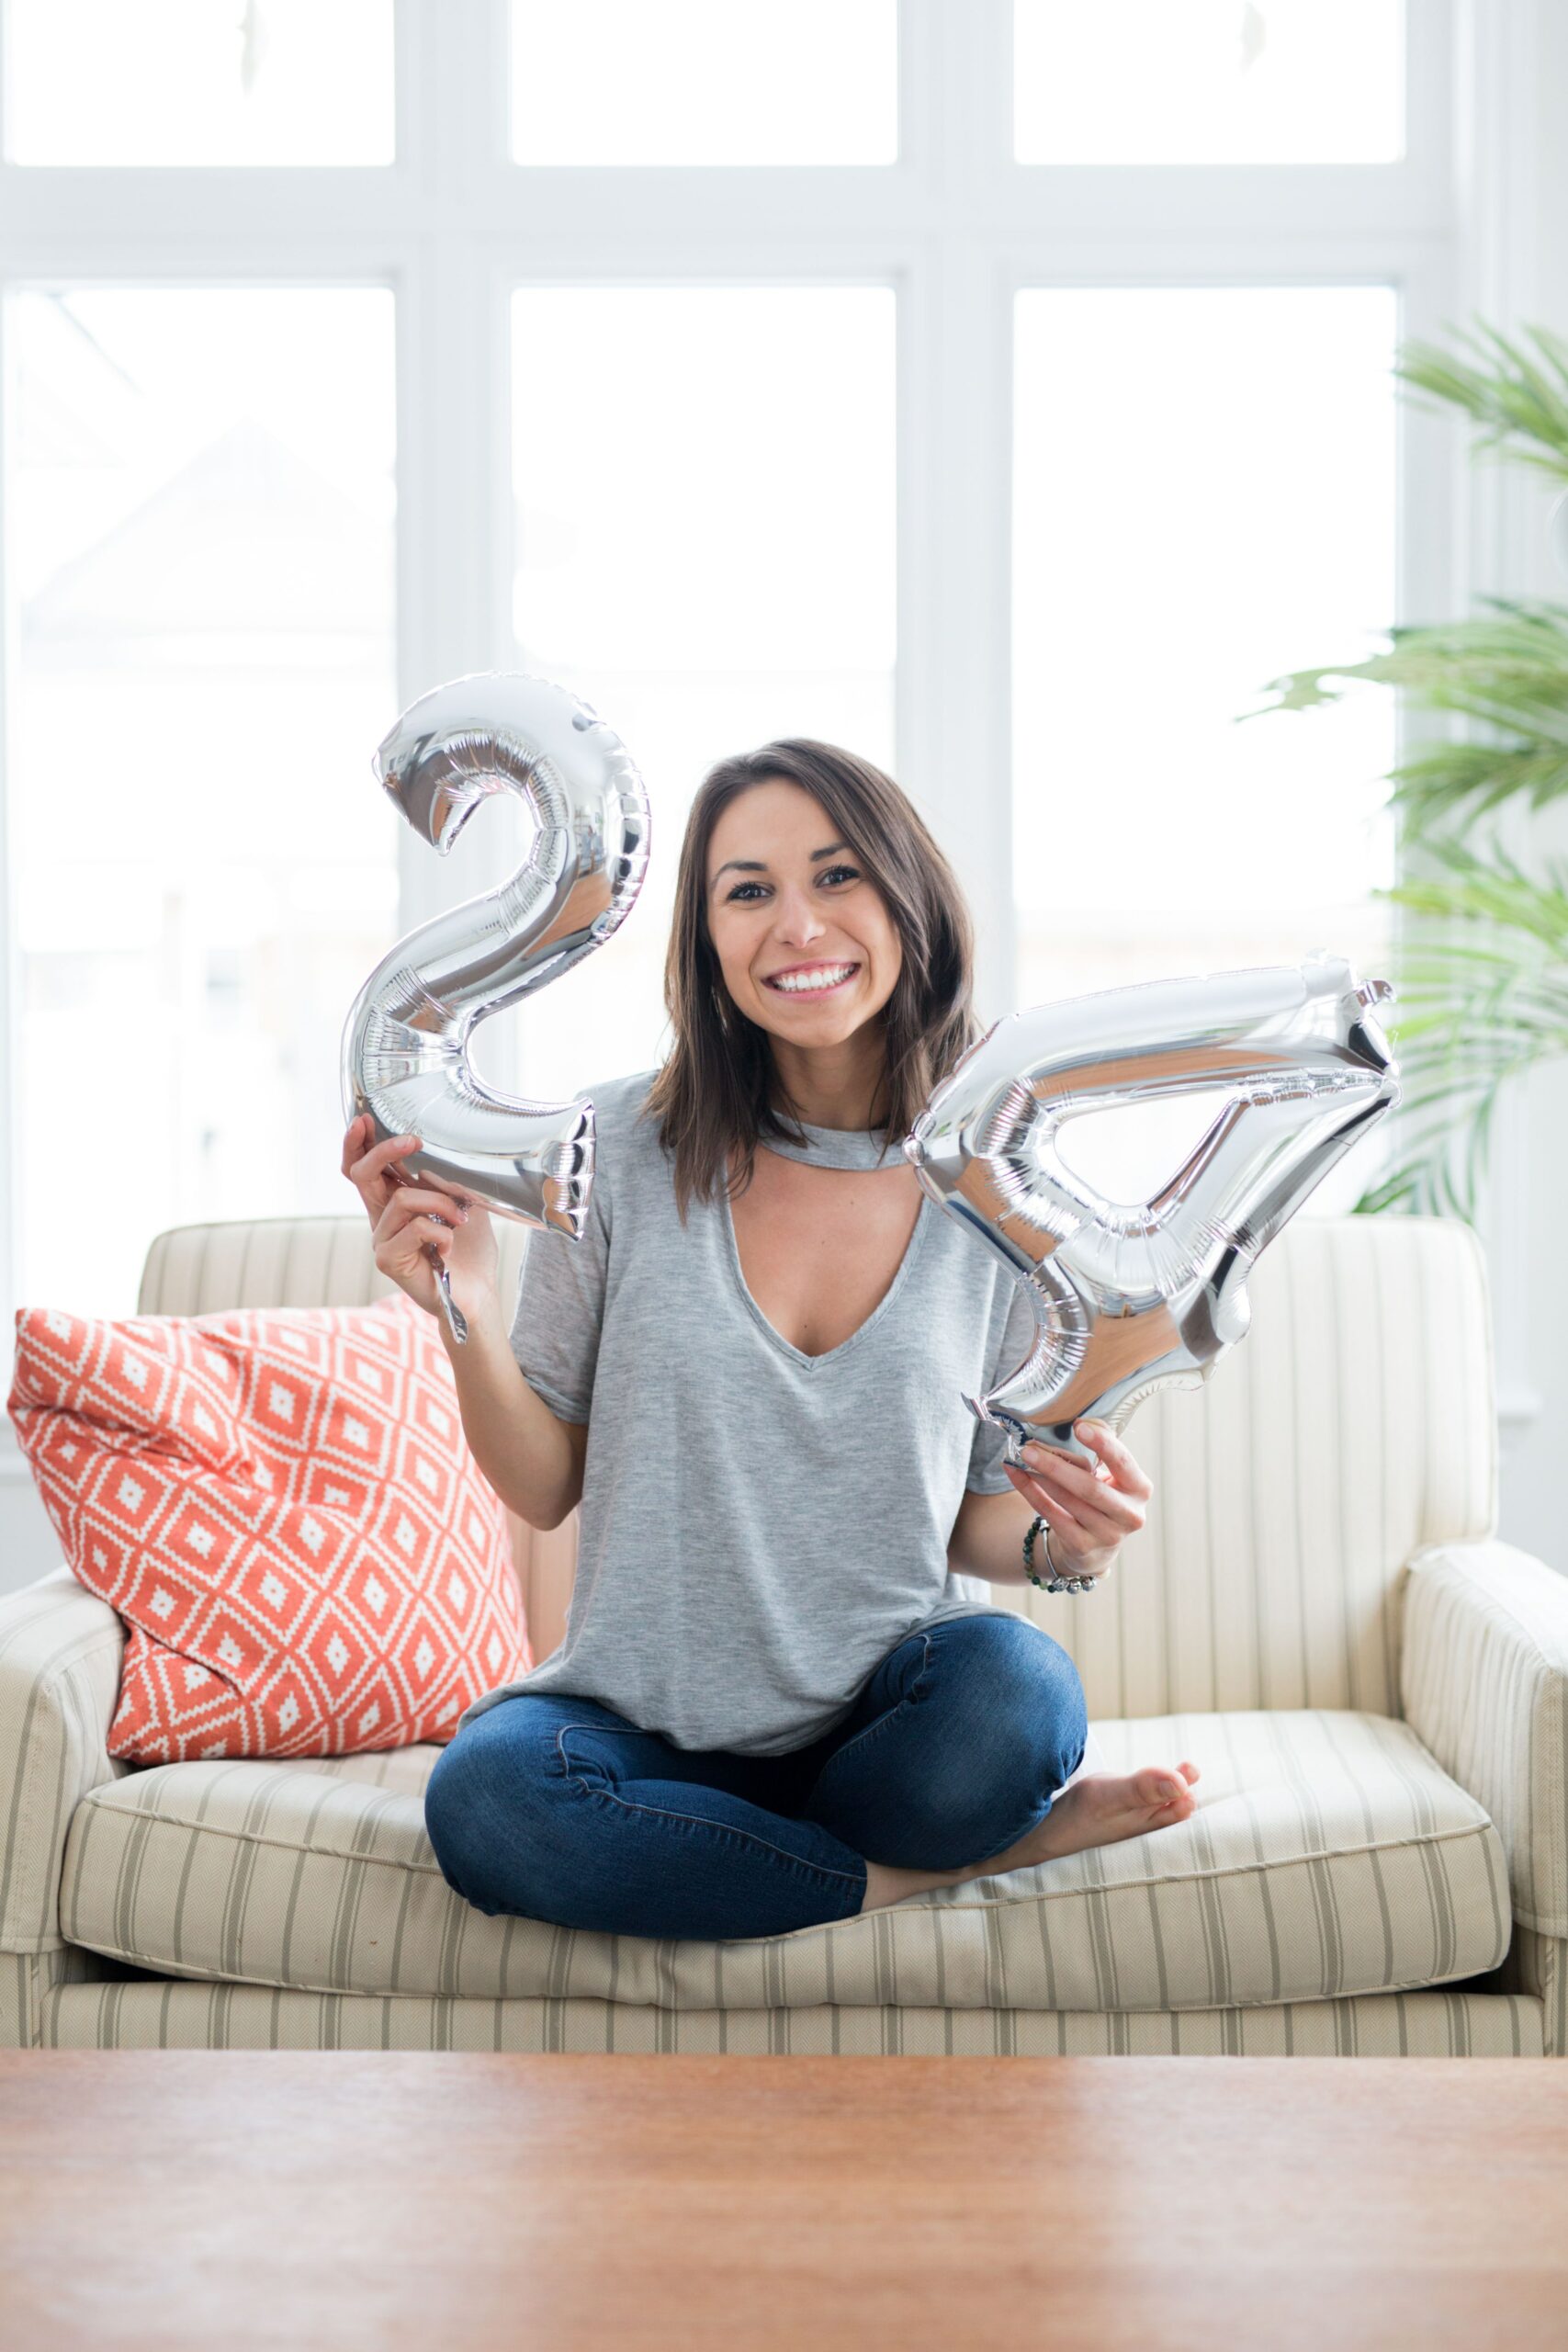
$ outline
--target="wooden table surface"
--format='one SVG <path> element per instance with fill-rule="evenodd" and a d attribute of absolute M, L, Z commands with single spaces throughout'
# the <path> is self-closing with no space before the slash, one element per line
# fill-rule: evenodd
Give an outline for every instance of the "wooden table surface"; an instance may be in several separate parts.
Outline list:
<path fill-rule="evenodd" d="M 1568 2344 L 1568 2065 L 1526 2061 L 853 2058 L 31 2051 L 0 2052 L 0 2340 L 45 2352 L 376 2346 L 663 2352 L 661 2347 L 1011 2348 L 1314 2352 L 1481 2352 Z"/>

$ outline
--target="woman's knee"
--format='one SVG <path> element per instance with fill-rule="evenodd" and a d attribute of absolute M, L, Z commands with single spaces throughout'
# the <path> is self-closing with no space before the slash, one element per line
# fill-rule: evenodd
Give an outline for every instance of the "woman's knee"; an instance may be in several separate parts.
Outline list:
<path fill-rule="evenodd" d="M 460 1733 L 437 1759 L 424 1789 L 423 1810 L 426 1831 L 445 1879 L 467 1902 L 489 1913 L 526 1908 L 517 1898 L 550 1845 L 549 1816 L 566 1788 L 548 1770 L 548 1740 L 538 1724 L 526 1721 L 526 1695 L 498 1704 Z"/>
<path fill-rule="evenodd" d="M 998 1721 L 1037 1725 L 1058 1722 L 1081 1744 L 1088 1726 L 1083 1686 L 1075 1661 L 1060 1643 L 1026 1617 L 1010 1612 L 950 1620 L 931 1631 L 942 1671 L 955 1685 L 967 1686 L 964 1695 Z"/>
<path fill-rule="evenodd" d="M 942 1665 L 954 1668 L 953 1718 L 942 1746 L 950 1759 L 956 1747 L 966 1767 L 961 1778 L 976 1792 L 1038 1785 L 1043 1801 L 1069 1778 L 1085 1753 L 1088 1727 L 1086 1698 L 1077 1666 L 1063 1646 L 1027 1618 L 999 1615 L 962 1620 L 933 1629 L 933 1642 L 951 1630 L 959 1636 Z"/>
<path fill-rule="evenodd" d="M 1088 1720 L 1081 1681 L 1067 1652 L 1029 1620 L 1009 1614 L 953 1619 L 929 1630 L 926 1666 L 895 1720 L 890 1744 L 848 1745 L 844 1768 L 826 1767 L 823 1792 L 812 1802 L 812 1815 L 875 1862 L 929 1871 L 963 1868 L 1025 1835 L 1083 1758 Z"/>

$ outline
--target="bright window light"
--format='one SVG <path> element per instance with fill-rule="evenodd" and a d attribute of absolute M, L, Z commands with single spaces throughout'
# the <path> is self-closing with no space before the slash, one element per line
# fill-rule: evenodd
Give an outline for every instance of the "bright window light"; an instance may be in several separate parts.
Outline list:
<path fill-rule="evenodd" d="M 788 6 L 738 6 L 733 0 L 512 0 L 512 148 L 516 162 L 540 164 L 807 165 L 892 164 L 897 153 L 897 17 L 896 0 L 792 0 Z"/>
<path fill-rule="evenodd" d="M 5 153 L 10 162 L 33 165 L 388 165 L 394 160 L 392 0 L 234 0 L 221 7 L 208 0 L 4 0 Z"/>
<path fill-rule="evenodd" d="M 661 974 L 679 845 L 692 793 L 715 760 L 780 736 L 813 735 L 891 764 L 895 643 L 894 295 L 885 287 L 520 289 L 513 308 L 514 616 L 518 666 L 571 685 L 620 733 L 649 784 L 654 850 L 642 896 L 614 940 L 522 1012 L 530 1091 L 561 1094 L 652 1065 L 668 1047 Z"/>
<path fill-rule="evenodd" d="M 1115 5 L 1086 5 L 1086 0 L 1015 0 L 1015 139 L 1020 162 L 1063 164 L 1340 164 L 1392 162 L 1404 153 L 1404 29 L 1402 0 L 1115 0 Z"/>
<path fill-rule="evenodd" d="M 152 1236 L 187 1220 L 344 1211 L 336 1026 L 368 968 L 397 936 L 397 817 L 372 777 L 370 757 L 395 711 L 392 296 L 382 289 L 182 289 L 71 287 L 9 297 L 6 502 L 13 671 L 9 790 L 20 995 L 13 1138 L 21 1239 L 19 1300 L 130 1312 Z"/>
<path fill-rule="evenodd" d="M 1334 709 L 1255 718 L 1267 682 L 1291 669 L 1374 652 L 1394 614 L 1394 291 L 1376 287 L 1031 289 L 1017 298 L 1014 554 L 1014 891 L 1020 942 L 1019 1001 L 1024 1004 L 1183 973 L 1296 962 L 1323 945 L 1373 971 L 1387 955 L 1387 909 L 1368 894 L 1395 878 L 1385 775 L 1394 755 L 1391 699 L 1370 690 Z"/>

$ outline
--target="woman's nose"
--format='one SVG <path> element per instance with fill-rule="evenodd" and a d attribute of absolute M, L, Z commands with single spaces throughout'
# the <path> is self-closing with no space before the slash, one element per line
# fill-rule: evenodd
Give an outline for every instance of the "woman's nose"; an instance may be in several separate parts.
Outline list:
<path fill-rule="evenodd" d="M 778 899 L 775 919 L 775 931 L 786 944 L 795 944 L 804 939 L 808 940 L 820 934 L 824 927 L 822 920 L 817 916 L 808 898 L 803 893 L 784 892 Z"/>

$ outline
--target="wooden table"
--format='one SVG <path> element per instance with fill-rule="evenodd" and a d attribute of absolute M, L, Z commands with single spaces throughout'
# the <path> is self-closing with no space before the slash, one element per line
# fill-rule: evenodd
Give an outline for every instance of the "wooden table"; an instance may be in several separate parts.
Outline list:
<path fill-rule="evenodd" d="M 29 2051 L 0 2052 L 0 2338 L 41 2352 L 269 2346 L 487 2352 L 501 2346 L 640 2352 L 682 2348 L 995 2347 L 1200 2352 L 1529 2349 L 1568 2344 L 1568 2065 L 1527 2061 L 784 2058 Z"/>

